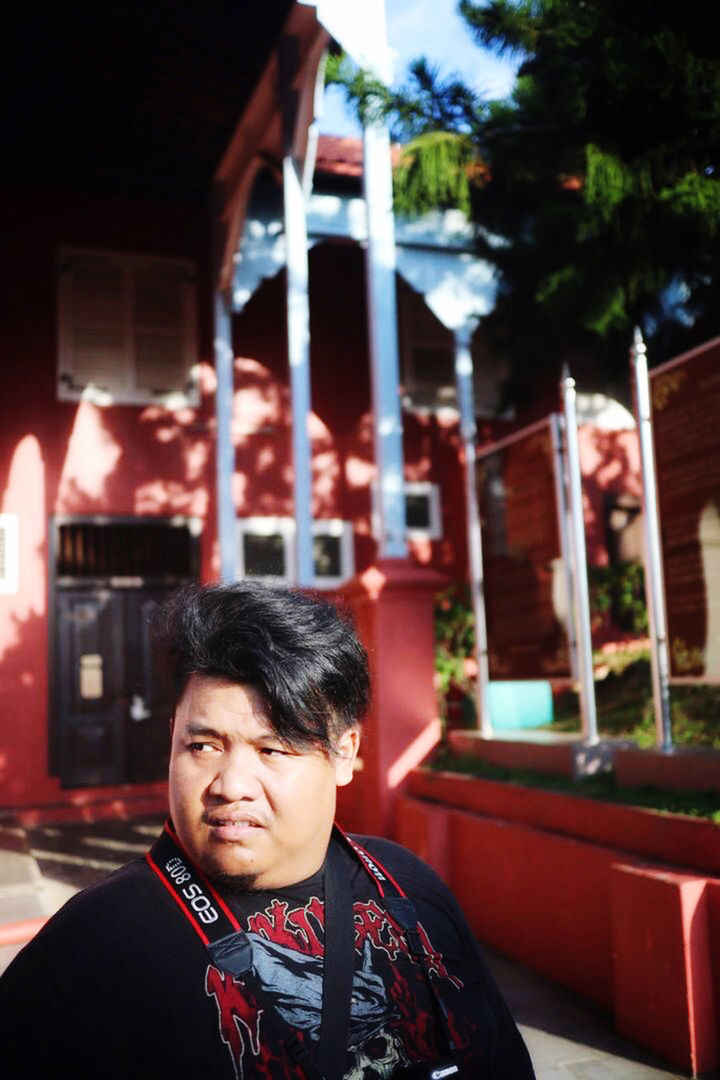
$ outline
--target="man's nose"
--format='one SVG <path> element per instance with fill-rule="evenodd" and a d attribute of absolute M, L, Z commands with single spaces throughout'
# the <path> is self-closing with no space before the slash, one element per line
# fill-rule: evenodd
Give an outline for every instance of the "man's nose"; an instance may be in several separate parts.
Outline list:
<path fill-rule="evenodd" d="M 213 778 L 207 790 L 210 795 L 228 802 L 257 799 L 261 792 L 261 786 L 257 775 L 254 751 L 248 748 L 238 748 L 222 755 Z"/>

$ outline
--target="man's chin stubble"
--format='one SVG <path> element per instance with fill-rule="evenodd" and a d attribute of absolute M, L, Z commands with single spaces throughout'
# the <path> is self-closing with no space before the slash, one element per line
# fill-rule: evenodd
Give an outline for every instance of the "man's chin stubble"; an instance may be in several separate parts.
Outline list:
<path fill-rule="evenodd" d="M 207 875 L 212 884 L 222 893 L 229 895 L 238 896 L 260 891 L 257 885 L 257 874 L 253 873 L 233 874 L 226 871 L 218 871 Z"/>

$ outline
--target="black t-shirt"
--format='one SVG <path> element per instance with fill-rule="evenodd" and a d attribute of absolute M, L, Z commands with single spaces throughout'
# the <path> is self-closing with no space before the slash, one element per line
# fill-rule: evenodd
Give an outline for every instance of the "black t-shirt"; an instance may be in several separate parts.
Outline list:
<path fill-rule="evenodd" d="M 21 952 L 0 981 L 0 1059 L 6 1080 L 67 1077 L 109 1080 L 132 1077 L 248 1080 L 253 1077 L 294 1080 L 304 1074 L 287 1056 L 266 1013 L 271 1007 L 296 1029 L 312 1053 L 319 1035 L 322 1000 L 324 905 L 322 872 L 285 890 L 226 897 L 252 941 L 254 967 L 264 989 L 259 1002 L 241 980 L 216 967 L 180 909 L 144 861 L 139 859 L 72 899 Z M 352 886 L 356 956 L 346 1080 L 386 1078 L 404 1063 L 441 1059 L 448 1053 L 428 983 L 399 926 L 387 915 L 373 880 L 353 855 L 342 852 Z M 533 1076 L 526 1049 L 454 898 L 431 870 L 408 851 L 386 840 L 357 838 L 391 872 L 414 902 L 429 968 L 448 1011 L 449 1022 L 468 1076 L 522 1080 Z"/>

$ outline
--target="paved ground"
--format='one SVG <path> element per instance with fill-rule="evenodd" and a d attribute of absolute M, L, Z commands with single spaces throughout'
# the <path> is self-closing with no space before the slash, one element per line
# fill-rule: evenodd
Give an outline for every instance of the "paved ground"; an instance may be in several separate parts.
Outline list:
<path fill-rule="evenodd" d="M 578 1001 L 574 995 L 542 977 L 487 950 L 492 968 L 527 1042 L 539 1080 L 673 1080 L 690 1074 L 676 1073 L 618 1036 L 606 1017 Z M 53 913 L 72 894 L 147 850 L 161 823 L 160 817 L 79 825 L 45 826 L 25 830 L 11 823 L 0 824 L 0 926 Z M 10 961 L 20 945 L 0 945 L 0 972 Z"/>

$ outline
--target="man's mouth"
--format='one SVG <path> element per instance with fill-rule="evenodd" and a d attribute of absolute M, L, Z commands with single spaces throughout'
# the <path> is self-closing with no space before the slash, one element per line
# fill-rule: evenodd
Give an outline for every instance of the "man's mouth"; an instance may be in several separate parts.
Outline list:
<path fill-rule="evenodd" d="M 246 839 L 258 830 L 264 827 L 257 818 L 247 815 L 230 815 L 214 812 L 205 815 L 205 822 L 209 827 L 214 838 L 226 842 L 234 842 Z"/>

